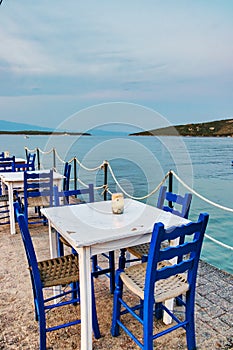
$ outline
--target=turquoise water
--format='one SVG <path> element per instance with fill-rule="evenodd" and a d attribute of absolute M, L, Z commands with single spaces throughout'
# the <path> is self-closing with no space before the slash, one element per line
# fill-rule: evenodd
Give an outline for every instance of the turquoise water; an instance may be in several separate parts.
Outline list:
<path fill-rule="evenodd" d="M 20 157 L 25 157 L 25 145 L 30 149 L 37 147 L 46 152 L 54 147 L 62 159 L 70 160 L 75 156 L 89 167 L 95 167 L 101 164 L 104 160 L 108 160 L 118 181 L 127 193 L 136 197 L 144 196 L 155 188 L 171 168 L 182 180 L 198 193 L 210 200 L 223 206 L 233 208 L 233 168 L 231 164 L 233 157 L 233 138 L 191 138 L 163 137 L 159 139 L 154 137 L 124 137 L 84 136 L 80 137 L 66 136 L 54 136 L 49 138 L 44 136 L 30 136 L 27 140 L 22 136 L 4 136 L 0 136 L 0 151 L 7 151 Z M 200 212 L 207 211 L 210 215 L 210 220 L 208 225 L 207 234 L 229 246 L 233 246 L 233 213 L 215 207 L 193 195 L 189 219 L 196 220 Z M 204 244 L 202 252 L 202 259 L 233 274 L 233 251 L 220 246 L 206 238 Z M 91 172 L 79 168 L 78 177 L 86 183 L 92 182 L 102 186 L 103 180 L 103 170 Z M 52 166 L 53 162 L 52 153 L 41 156 L 41 162 L 44 167 Z M 108 175 L 108 183 L 111 191 L 119 190 L 109 172 Z M 183 193 L 188 191 L 174 179 L 173 185 L 176 192 Z M 157 200 L 157 193 L 143 200 L 151 204 L 155 204 Z M 56 168 L 62 171 L 64 165 L 56 158 Z M 101 191 L 97 191 L 96 200 L 101 199 Z"/>

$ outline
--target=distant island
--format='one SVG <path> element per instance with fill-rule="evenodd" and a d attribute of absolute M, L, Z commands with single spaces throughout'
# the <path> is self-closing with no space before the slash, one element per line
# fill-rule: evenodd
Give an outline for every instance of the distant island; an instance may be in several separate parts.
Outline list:
<path fill-rule="evenodd" d="M 76 131 L 71 131 L 48 128 L 49 127 L 43 127 L 35 125 L 22 123 L 8 121 L 6 120 L 0 120 L 0 134 L 21 135 L 74 135 L 91 135 L 88 133 L 84 133 Z"/>
<path fill-rule="evenodd" d="M 167 127 L 156 129 L 135 133 L 130 134 L 130 136 L 181 136 L 204 137 L 233 137 L 233 119 L 224 119 L 226 120 L 221 120 L 209 122 L 199 123 L 194 123 Z"/>
<path fill-rule="evenodd" d="M 11 131 L 1 131 L 0 129 L 0 134 L 17 135 L 38 135 L 68 135 L 72 136 L 79 135 L 89 136 L 92 135 L 88 133 L 72 132 L 54 131 L 30 130 Z"/>

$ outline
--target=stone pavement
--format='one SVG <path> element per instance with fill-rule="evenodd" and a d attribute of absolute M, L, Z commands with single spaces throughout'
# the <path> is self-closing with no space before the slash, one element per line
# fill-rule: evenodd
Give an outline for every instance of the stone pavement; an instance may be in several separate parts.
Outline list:
<path fill-rule="evenodd" d="M 199 266 L 198 279 L 196 293 L 196 328 L 197 344 L 199 344 L 199 349 L 233 349 L 233 275 L 224 272 L 202 261 L 201 261 Z"/>

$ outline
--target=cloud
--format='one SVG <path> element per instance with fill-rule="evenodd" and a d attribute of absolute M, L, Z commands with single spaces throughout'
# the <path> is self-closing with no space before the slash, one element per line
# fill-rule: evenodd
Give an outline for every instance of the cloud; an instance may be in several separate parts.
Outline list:
<path fill-rule="evenodd" d="M 44 0 L 37 2 L 12 0 L 0 8 L 0 78 L 2 83 L 0 87 L 0 96 L 52 96 L 65 96 L 79 100 L 79 104 L 100 102 L 120 99 L 150 103 L 189 100 L 203 96 L 216 96 L 221 85 L 221 95 L 229 96 L 229 90 L 232 86 L 233 61 L 232 42 L 233 38 L 232 7 L 228 1 L 223 0 L 220 7 L 218 1 L 179 1 L 179 3 L 169 0 L 165 2 L 149 0 L 145 3 L 138 0 L 111 2 L 104 0 L 100 2 L 92 1 L 83 2 L 71 1 L 65 3 L 61 0 L 50 2 Z"/>

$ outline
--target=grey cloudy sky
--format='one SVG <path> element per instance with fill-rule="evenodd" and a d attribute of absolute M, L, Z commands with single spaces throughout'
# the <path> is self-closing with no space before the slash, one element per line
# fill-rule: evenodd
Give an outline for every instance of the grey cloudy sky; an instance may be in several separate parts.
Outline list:
<path fill-rule="evenodd" d="M 178 0 L 156 0 L 80 1 L 74 0 L 60 1 L 3 0 L 0 11 L 0 119 L 53 127 L 63 124 L 72 115 L 85 108 L 104 103 L 119 102 L 141 105 L 156 111 L 172 124 L 178 124 L 219 119 L 232 118 L 233 111 L 233 2 L 228 0 Z M 112 121 L 117 122 L 117 117 Z"/>

